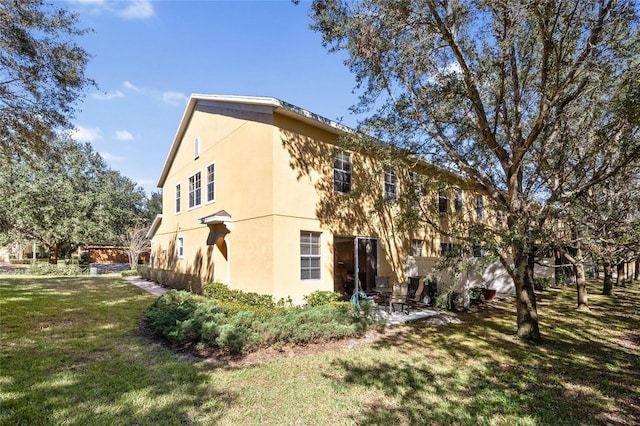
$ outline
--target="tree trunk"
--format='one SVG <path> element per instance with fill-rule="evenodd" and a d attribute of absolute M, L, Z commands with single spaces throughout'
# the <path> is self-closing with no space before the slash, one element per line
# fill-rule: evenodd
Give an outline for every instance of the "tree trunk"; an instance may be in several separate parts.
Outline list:
<path fill-rule="evenodd" d="M 520 252 L 514 254 L 514 280 L 516 288 L 517 331 L 517 337 L 522 340 L 539 343 L 542 339 L 540 335 L 533 279 L 534 255 L 523 253 L 521 249 Z"/>
<path fill-rule="evenodd" d="M 603 263 L 604 275 L 603 288 L 602 295 L 613 295 L 613 290 L 612 269 L 611 265 L 607 260 Z"/>
<path fill-rule="evenodd" d="M 580 245 L 578 242 L 576 254 L 575 273 L 576 279 L 577 301 L 577 309 L 582 310 L 589 311 L 588 300 L 588 295 L 587 291 L 583 257 L 582 250 Z"/>
<path fill-rule="evenodd" d="M 624 275 L 624 269 L 625 263 L 621 262 L 616 265 L 616 271 L 617 275 L 616 280 L 616 286 L 624 285 L 625 278 Z"/>
<path fill-rule="evenodd" d="M 640 280 L 640 257 L 638 257 L 635 262 L 635 277 L 634 275 L 635 280 Z"/>
<path fill-rule="evenodd" d="M 56 265 L 57 265 L 57 261 L 58 259 L 57 257 L 58 245 L 57 243 L 48 246 L 49 252 L 49 264 Z"/>

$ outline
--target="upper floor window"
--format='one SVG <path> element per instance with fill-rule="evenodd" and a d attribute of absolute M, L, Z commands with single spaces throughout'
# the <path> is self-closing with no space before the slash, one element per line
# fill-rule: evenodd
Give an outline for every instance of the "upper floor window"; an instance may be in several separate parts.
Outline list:
<path fill-rule="evenodd" d="M 189 178 L 189 208 L 197 207 L 201 205 L 201 172 L 197 172 Z"/>
<path fill-rule="evenodd" d="M 352 178 L 352 160 L 351 153 L 340 150 L 335 153 L 333 165 L 333 171 L 334 191 L 337 192 L 347 193 L 351 192 Z"/>
<path fill-rule="evenodd" d="M 480 221 L 484 220 L 484 205 L 483 196 L 481 195 L 476 195 L 476 218 L 479 222 Z"/>
<path fill-rule="evenodd" d="M 443 242 L 440 244 L 441 250 L 441 256 L 452 257 L 457 257 L 462 255 L 462 246 L 459 244 L 457 244 L 449 242 Z"/>
<path fill-rule="evenodd" d="M 395 169 L 391 167 L 385 167 L 384 172 L 384 199 L 392 201 L 397 201 L 398 197 L 398 183 L 397 174 Z"/>
<path fill-rule="evenodd" d="M 175 189 L 175 213 L 180 213 L 181 207 L 181 184 L 176 184 Z"/>
<path fill-rule="evenodd" d="M 215 201 L 215 163 L 212 163 L 207 166 L 206 171 L 207 182 L 206 183 L 206 201 L 211 202 Z"/>
<path fill-rule="evenodd" d="M 463 208 L 463 193 L 461 189 L 457 189 L 455 192 L 454 197 L 454 205 L 456 212 L 461 212 Z"/>
<path fill-rule="evenodd" d="M 440 190 L 438 194 L 438 209 L 439 213 L 444 214 L 448 213 L 448 195 L 446 190 Z"/>
<path fill-rule="evenodd" d="M 423 256 L 422 255 L 423 241 L 421 240 L 415 239 L 413 240 L 412 241 L 412 255 L 415 257 Z"/>
<path fill-rule="evenodd" d="M 321 266 L 320 247 L 320 233 L 304 231 L 300 232 L 300 242 L 301 276 L 300 274 L 301 280 L 307 280 L 320 279 Z"/>
<path fill-rule="evenodd" d="M 200 153 L 200 140 L 197 136 L 194 140 L 194 159 L 196 159 L 199 157 Z"/>
<path fill-rule="evenodd" d="M 503 213 L 501 210 L 496 210 L 496 224 L 500 226 L 502 225 L 504 220 Z"/>

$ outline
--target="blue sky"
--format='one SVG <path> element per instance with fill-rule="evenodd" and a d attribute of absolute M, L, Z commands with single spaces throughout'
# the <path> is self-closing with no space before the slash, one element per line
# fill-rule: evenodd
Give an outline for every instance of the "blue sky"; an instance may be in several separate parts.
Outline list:
<path fill-rule="evenodd" d="M 113 168 L 137 182 L 148 191 L 154 190 L 190 93 L 272 96 L 353 127 L 357 120 L 347 111 L 357 100 L 352 91 L 356 80 L 343 63 L 344 55 L 330 53 L 322 47 L 320 35 L 309 29 L 309 2 L 302 2 L 297 6 L 288 1 L 126 1 L 73 0 L 66 3 L 67 8 L 80 14 L 80 26 L 94 30 L 76 41 L 93 56 L 86 71 L 88 76 L 96 81 L 99 88 L 88 92 L 74 121 L 77 129 L 75 138 L 80 141 L 89 141 Z"/>

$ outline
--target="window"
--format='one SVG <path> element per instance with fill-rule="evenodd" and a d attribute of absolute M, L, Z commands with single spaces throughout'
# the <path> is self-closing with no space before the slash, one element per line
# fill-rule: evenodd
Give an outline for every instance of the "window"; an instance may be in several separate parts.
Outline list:
<path fill-rule="evenodd" d="M 503 224 L 503 212 L 500 210 L 496 210 L 496 223 L 499 227 L 500 226 Z"/>
<path fill-rule="evenodd" d="M 320 279 L 320 233 L 302 231 L 300 234 L 300 245 L 301 267 L 301 280 L 307 280 Z"/>
<path fill-rule="evenodd" d="M 440 246 L 441 246 L 441 256 L 452 257 L 462 256 L 462 247 L 460 244 L 456 244 L 449 242 L 442 242 Z"/>
<path fill-rule="evenodd" d="M 391 201 L 397 201 L 398 197 L 397 184 L 397 174 L 394 168 L 389 167 L 385 167 L 384 174 L 384 199 Z"/>
<path fill-rule="evenodd" d="M 341 150 L 336 152 L 334 159 L 333 169 L 334 171 L 334 192 L 351 193 L 352 177 L 352 161 L 350 153 Z"/>
<path fill-rule="evenodd" d="M 199 157 L 200 153 L 200 140 L 197 136 L 194 141 L 194 159 L 196 159 Z"/>
<path fill-rule="evenodd" d="M 211 202 L 215 201 L 215 163 L 207 165 L 206 174 L 207 178 L 206 189 L 206 201 Z"/>
<path fill-rule="evenodd" d="M 175 189 L 175 213 L 180 213 L 181 209 L 181 186 L 180 184 L 176 184 Z"/>
<path fill-rule="evenodd" d="M 179 259 L 183 259 L 184 257 L 184 238 L 182 237 L 178 237 L 177 240 L 177 256 Z"/>
<path fill-rule="evenodd" d="M 201 205 L 201 172 L 197 172 L 189 178 L 189 208 L 197 207 Z"/>
<path fill-rule="evenodd" d="M 480 221 L 484 220 L 484 209 L 483 196 L 481 195 L 476 195 L 476 218 L 479 222 Z"/>
<path fill-rule="evenodd" d="M 442 190 L 444 191 L 439 191 L 438 196 L 438 209 L 439 213 L 444 214 L 448 213 L 448 196 L 447 191 Z"/>
<path fill-rule="evenodd" d="M 481 246 L 477 245 L 475 245 L 472 247 L 473 257 L 483 257 L 484 253 Z"/>
<path fill-rule="evenodd" d="M 461 212 L 463 208 L 463 194 L 462 190 L 458 189 L 455 192 L 454 199 L 454 203 L 456 212 Z"/>
<path fill-rule="evenodd" d="M 422 256 L 422 252 L 423 242 L 424 241 L 415 239 L 413 240 L 412 241 L 412 254 L 415 258 L 416 257 Z"/>

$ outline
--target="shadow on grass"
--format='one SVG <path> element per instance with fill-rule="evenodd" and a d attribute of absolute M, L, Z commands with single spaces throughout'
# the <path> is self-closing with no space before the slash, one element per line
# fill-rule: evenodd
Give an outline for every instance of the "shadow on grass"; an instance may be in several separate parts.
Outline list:
<path fill-rule="evenodd" d="M 538 347 L 515 340 L 515 313 L 508 301 L 496 303 L 494 309 L 472 314 L 461 314 L 462 324 L 437 327 L 422 322 L 406 326 L 397 334 L 374 344 L 376 360 L 338 359 L 332 362 L 339 371 L 332 376 L 336 387 L 357 386 L 376 390 L 380 396 L 361 407 L 351 418 L 358 424 L 562 424 L 570 425 L 585 424 L 632 425 L 640 423 L 640 375 L 639 352 L 640 338 L 638 310 L 640 295 L 637 284 L 634 288 L 619 289 L 616 298 L 591 295 L 592 310 L 586 313 L 575 311 L 575 291 L 568 287 L 545 292 L 540 299 L 541 328 L 546 342 Z M 598 284 L 591 282 L 590 291 L 598 292 Z"/>
<path fill-rule="evenodd" d="M 0 360 L 0 424 L 167 424 L 192 423 L 195 417 L 214 423 L 222 417 L 226 409 L 238 396 L 233 391 L 215 391 L 206 372 L 158 345 L 149 345 L 147 339 L 135 336 L 142 312 L 154 300 L 150 296 L 115 278 L 0 278 L 0 308 L 2 312 L 2 336 Z"/>

